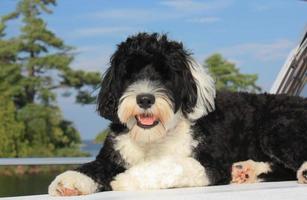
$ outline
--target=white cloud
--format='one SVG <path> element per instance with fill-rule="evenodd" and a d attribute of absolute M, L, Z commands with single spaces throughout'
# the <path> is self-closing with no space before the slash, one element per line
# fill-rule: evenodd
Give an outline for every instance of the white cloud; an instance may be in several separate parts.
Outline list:
<path fill-rule="evenodd" d="M 285 39 L 281 39 L 270 43 L 250 43 L 240 44 L 229 47 L 223 48 L 218 50 L 220 53 L 228 57 L 248 56 L 252 58 L 257 59 L 261 61 L 273 61 L 286 58 L 292 48 L 294 48 L 295 44 L 295 43 L 289 40 Z"/>
<path fill-rule="evenodd" d="M 95 57 L 88 57 L 76 59 L 76 60 L 73 65 L 75 69 L 80 69 L 88 71 L 97 71 L 103 73 L 107 68 L 109 64 L 109 61 L 110 55 L 106 54 L 100 54 L 99 56 Z"/>
<path fill-rule="evenodd" d="M 164 5 L 177 10 L 180 11 L 188 12 L 207 11 L 214 11 L 222 9 L 228 7 L 234 1 L 230 0 L 218 0 L 204 1 L 186 0 L 165 0 L 159 3 L 162 5 Z"/>
<path fill-rule="evenodd" d="M 93 52 L 99 52 L 103 51 L 107 48 L 108 49 L 110 49 L 110 47 L 106 47 L 105 45 L 88 45 L 86 46 L 82 46 L 78 47 L 75 51 L 75 53 L 80 54 L 80 53 L 83 54 L 89 53 L 91 54 Z"/>
<path fill-rule="evenodd" d="M 271 1 L 251 1 L 249 2 L 248 3 L 248 9 L 252 10 L 250 11 L 259 12 L 264 12 L 272 10 L 272 8 L 278 9 L 282 8 L 278 6 L 280 6 L 280 4 L 277 4 Z"/>
<path fill-rule="evenodd" d="M 174 9 L 181 10 L 190 11 L 194 11 L 205 10 L 209 9 L 209 6 L 204 2 L 198 2 L 190 0 L 166 0 L 164 1 L 163 1 L 159 4 L 164 5 L 170 7 Z"/>
<path fill-rule="evenodd" d="M 162 0 L 157 3 L 161 6 L 157 9 L 156 7 L 147 8 L 149 7 L 141 8 L 122 8 L 107 10 L 103 10 L 96 12 L 88 14 L 84 17 L 96 20 L 114 20 L 122 22 L 140 22 L 157 21 L 175 19 L 179 19 L 192 18 L 192 22 L 194 16 L 197 17 L 193 20 L 197 22 L 196 18 L 200 18 L 197 23 L 208 23 L 208 21 L 218 20 L 217 18 L 209 17 L 204 18 L 196 15 L 203 15 L 205 11 L 206 13 L 221 10 L 227 7 L 232 4 L 233 0 L 211 0 L 207 1 L 183 0 Z"/>
<path fill-rule="evenodd" d="M 76 69 L 82 69 L 88 71 L 95 71 L 104 72 L 109 65 L 109 60 L 111 55 L 114 51 L 114 47 L 109 46 L 105 45 L 91 45 L 87 46 L 82 46 L 77 49 L 76 52 L 78 55 L 74 61 L 73 65 L 72 66 Z"/>
<path fill-rule="evenodd" d="M 83 28 L 73 31 L 72 35 L 76 37 L 87 37 L 103 35 L 111 35 L 116 34 L 129 33 L 134 31 L 137 29 L 130 27 L 91 27 L 89 28 Z"/>
<path fill-rule="evenodd" d="M 152 13 L 150 10 L 142 9 L 113 9 L 111 10 L 105 10 L 89 14 L 88 17 L 98 19 L 116 19 L 120 20 L 125 19 L 129 20 L 140 19 L 152 18 Z"/>
<path fill-rule="evenodd" d="M 215 23 L 221 21 L 221 19 L 217 17 L 200 17 L 196 18 L 193 18 L 185 20 L 188 22 L 195 23 L 208 24 Z"/>
<path fill-rule="evenodd" d="M 143 22 L 154 21 L 158 21 L 172 19 L 176 19 L 181 18 L 186 16 L 186 14 L 181 12 L 168 11 L 164 10 L 158 10 L 145 8 L 143 9 L 122 9 L 104 10 L 97 12 L 89 14 L 85 17 L 92 19 L 90 20 L 114 20 L 118 22 L 130 23 Z"/>

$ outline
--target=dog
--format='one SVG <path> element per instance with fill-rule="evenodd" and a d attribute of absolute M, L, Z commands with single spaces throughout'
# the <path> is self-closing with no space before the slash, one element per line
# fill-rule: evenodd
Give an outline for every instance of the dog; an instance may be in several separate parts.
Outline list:
<path fill-rule="evenodd" d="M 111 132 L 107 137 L 103 146 L 95 160 L 80 166 L 76 169 L 59 174 L 49 186 L 49 194 L 55 196 L 90 194 L 98 191 L 123 190 L 144 190 L 229 184 L 233 181 L 232 173 L 236 168 L 241 172 L 247 169 L 253 172 L 252 182 L 259 181 L 274 181 L 298 179 L 300 183 L 307 183 L 307 100 L 303 98 L 284 95 L 260 94 L 251 94 L 243 92 L 234 93 L 225 91 L 216 92 L 214 80 L 205 69 L 192 58 L 192 54 L 185 49 L 182 43 L 170 40 L 165 34 L 151 33 L 139 33 L 120 43 L 110 60 L 110 65 L 103 78 L 97 100 L 97 109 L 101 116 L 111 121 L 110 128 Z"/>

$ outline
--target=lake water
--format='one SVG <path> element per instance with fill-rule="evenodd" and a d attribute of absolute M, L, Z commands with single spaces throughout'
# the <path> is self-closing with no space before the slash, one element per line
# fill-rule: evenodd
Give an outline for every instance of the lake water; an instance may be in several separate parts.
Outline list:
<path fill-rule="evenodd" d="M 50 173 L 45 173 L 20 175 L 6 176 L 0 176 L 0 197 L 16 196 L 27 195 L 42 194 L 46 194 L 48 190 L 48 186 L 53 179 L 58 173 L 59 172 L 52 172 Z"/>
<path fill-rule="evenodd" d="M 99 152 L 99 151 L 102 146 L 102 144 L 96 144 L 92 142 L 94 141 L 90 140 L 84 140 L 82 143 L 81 148 L 80 148 L 82 151 L 90 153 L 90 156 L 96 156 Z"/>
<path fill-rule="evenodd" d="M 48 186 L 55 176 L 60 173 L 68 169 L 72 169 L 77 166 L 67 166 L 69 165 L 63 166 L 63 165 L 59 168 L 61 169 L 53 170 L 50 172 L 42 172 L 35 174 L 9 175 L 11 176 L 0 175 L 0 197 L 17 196 L 26 195 L 43 194 L 47 194 Z M 83 151 L 90 153 L 90 156 L 96 156 L 102 146 L 101 144 L 95 144 L 89 140 L 85 140 L 80 148 Z M 16 166 L 12 166 L 12 168 L 16 168 Z"/>

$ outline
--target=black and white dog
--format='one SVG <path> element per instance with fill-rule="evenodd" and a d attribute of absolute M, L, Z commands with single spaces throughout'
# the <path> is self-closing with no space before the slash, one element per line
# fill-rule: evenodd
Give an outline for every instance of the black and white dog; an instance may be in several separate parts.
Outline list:
<path fill-rule="evenodd" d="M 74 170 L 65 172 L 56 177 L 49 187 L 49 195 L 66 195 L 89 194 L 99 191 L 120 190 L 142 190 L 227 184 L 231 182 L 231 169 L 236 162 L 247 161 L 234 166 L 238 169 L 248 166 L 256 174 L 256 178 L 251 181 L 267 180 L 271 181 L 297 179 L 302 183 L 307 183 L 307 99 L 282 95 L 216 92 L 213 79 L 209 75 L 200 65 L 195 62 L 188 51 L 184 49 L 182 44 L 174 41 L 168 40 L 166 35 L 141 33 L 129 38 L 118 46 L 116 51 L 111 58 L 111 64 L 102 81 L 101 88 L 98 98 L 98 110 L 101 116 L 112 121 L 110 128 L 112 132 L 108 136 L 104 145 L 95 161 L 85 164 Z"/>

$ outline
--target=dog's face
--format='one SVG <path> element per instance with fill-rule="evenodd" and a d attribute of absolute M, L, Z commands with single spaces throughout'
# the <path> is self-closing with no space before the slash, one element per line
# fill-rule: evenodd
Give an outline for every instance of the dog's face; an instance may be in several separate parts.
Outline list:
<path fill-rule="evenodd" d="M 134 82 L 127 88 L 119 100 L 119 104 L 117 114 L 119 119 L 122 123 L 126 124 L 130 132 L 132 138 L 137 141 L 144 143 L 157 140 L 163 137 L 170 125 L 170 123 L 174 118 L 174 104 L 172 99 L 172 95 L 165 87 L 162 83 L 157 80 L 142 79 Z"/>
<path fill-rule="evenodd" d="M 188 53 L 183 49 L 182 44 L 173 41 L 169 41 L 165 35 L 151 34 L 142 33 L 128 39 L 119 45 L 117 50 L 111 58 L 111 65 L 104 76 L 98 98 L 98 110 L 102 116 L 114 122 L 123 124 L 127 127 L 132 138 L 139 142 L 145 143 L 158 140 L 165 136 L 169 130 L 175 126 L 179 120 L 186 120 L 193 121 L 208 113 L 214 109 L 214 104 L 215 90 L 213 81 L 202 68 L 194 62 Z"/>

